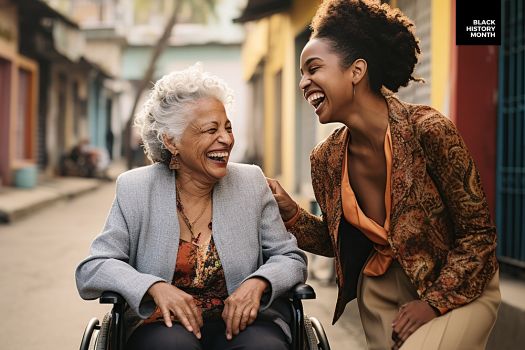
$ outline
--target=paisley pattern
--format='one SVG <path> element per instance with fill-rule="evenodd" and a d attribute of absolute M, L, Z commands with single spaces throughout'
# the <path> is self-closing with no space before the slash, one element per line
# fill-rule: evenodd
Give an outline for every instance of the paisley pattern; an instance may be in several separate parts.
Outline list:
<path fill-rule="evenodd" d="M 202 310 L 202 316 L 204 320 L 220 319 L 224 306 L 224 301 L 228 296 L 224 272 L 216 247 L 212 238 L 208 245 L 200 246 L 181 240 L 179 242 L 179 248 L 177 256 L 176 267 L 172 284 L 194 297 L 196 305 Z M 155 311 L 144 323 L 154 322 L 163 320 L 162 314 L 157 306 Z M 176 321 L 172 315 L 172 320 Z"/>
<path fill-rule="evenodd" d="M 404 269 L 422 299 L 441 309 L 454 309 L 472 301 L 480 295 L 498 268 L 495 252 L 496 244 L 496 230 L 490 218 L 489 210 L 476 167 L 462 139 L 452 122 L 431 107 L 400 102 L 394 95 L 387 95 L 393 152 L 392 166 L 391 223 L 388 239 L 396 258 Z M 342 292 L 345 282 L 342 277 L 338 247 L 338 229 L 342 211 L 340 178 L 347 127 L 340 127 L 313 149 L 311 154 L 312 182 L 315 195 L 321 209 L 322 217 L 315 216 L 302 209 L 299 219 L 290 230 L 297 238 L 300 247 L 310 252 L 336 258 L 336 270 L 339 293 L 334 316 L 334 323 L 340 317 L 348 300 Z"/>

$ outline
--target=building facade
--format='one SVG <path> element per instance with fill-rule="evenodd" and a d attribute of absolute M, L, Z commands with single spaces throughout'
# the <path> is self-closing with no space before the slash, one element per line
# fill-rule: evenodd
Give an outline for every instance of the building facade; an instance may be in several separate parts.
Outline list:
<path fill-rule="evenodd" d="M 79 23 L 86 38 L 86 54 L 89 59 L 96 62 L 113 76 L 111 95 L 113 96 L 111 110 L 115 118 L 107 122 L 115 139 L 113 155 L 117 156 L 124 152 L 125 132 L 138 86 L 146 71 L 156 43 L 163 32 L 165 24 L 175 9 L 176 1 L 170 0 L 66 0 L 48 0 L 49 3 L 67 13 Z M 204 5 L 206 1 L 186 2 L 177 15 L 177 20 L 166 47 L 158 59 L 152 81 L 156 80 L 173 70 L 183 69 L 199 61 L 203 64 L 204 69 L 223 78 L 235 92 L 235 110 L 231 117 L 236 138 L 236 144 L 232 152 L 232 160 L 245 160 L 246 138 L 245 112 L 247 108 L 246 96 L 247 86 L 240 73 L 241 59 L 241 45 L 244 39 L 243 26 L 232 23 L 232 18 L 238 15 L 242 0 L 223 0 L 215 2 L 214 12 Z M 98 144 L 104 141 L 100 126 L 105 122 L 100 120 L 92 129 L 97 131 L 93 143 Z M 137 143 L 137 137 L 132 137 L 130 143 Z"/>
<path fill-rule="evenodd" d="M 25 166 L 36 165 L 37 153 L 37 120 L 38 98 L 38 85 L 39 71 L 37 62 L 22 54 L 19 49 L 20 34 L 19 29 L 19 14 L 17 5 L 12 1 L 0 1 L 2 8 L 0 12 L 0 135 L 0 184 L 9 186 L 13 181 L 13 173 L 18 169 Z"/>

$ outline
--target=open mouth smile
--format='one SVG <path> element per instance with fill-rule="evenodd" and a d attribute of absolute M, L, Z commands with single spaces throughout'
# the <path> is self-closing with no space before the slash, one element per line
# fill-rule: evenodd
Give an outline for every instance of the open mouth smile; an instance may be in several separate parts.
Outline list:
<path fill-rule="evenodd" d="M 306 96 L 306 98 L 308 103 L 312 105 L 316 111 L 317 112 L 318 111 L 325 100 L 325 94 L 321 92 L 314 92 Z"/>
<path fill-rule="evenodd" d="M 207 158 L 208 158 L 214 161 L 222 163 L 226 163 L 228 159 L 229 153 L 230 152 L 224 151 L 219 151 L 221 152 L 215 151 L 211 151 L 213 152 L 209 152 L 206 154 Z"/>

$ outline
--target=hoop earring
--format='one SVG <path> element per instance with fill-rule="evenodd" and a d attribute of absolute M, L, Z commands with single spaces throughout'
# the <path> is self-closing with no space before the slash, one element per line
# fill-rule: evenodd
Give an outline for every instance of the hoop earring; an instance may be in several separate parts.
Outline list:
<path fill-rule="evenodd" d="M 178 158 L 178 153 L 174 154 L 172 154 L 169 166 L 169 169 L 173 170 L 177 170 L 180 169 L 180 162 Z"/>

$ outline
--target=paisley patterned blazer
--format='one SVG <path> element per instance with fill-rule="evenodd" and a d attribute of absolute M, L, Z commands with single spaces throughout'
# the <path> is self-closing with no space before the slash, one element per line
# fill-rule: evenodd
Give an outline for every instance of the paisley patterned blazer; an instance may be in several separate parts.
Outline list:
<path fill-rule="evenodd" d="M 391 223 L 388 239 L 394 255 L 416 288 L 420 298 L 439 308 L 450 309 L 457 308 L 479 297 L 498 268 L 495 252 L 496 244 L 496 230 L 490 218 L 489 210 L 476 167 L 463 141 L 453 123 L 431 107 L 405 103 L 392 96 L 386 96 L 388 108 L 393 151 L 391 183 Z M 322 217 L 315 216 L 302 209 L 299 218 L 289 230 L 297 237 L 300 248 L 310 252 L 335 258 L 339 292 L 333 322 L 337 321 L 349 301 L 355 297 L 355 291 L 348 293 L 342 265 L 342 257 L 348 250 L 341 251 L 339 232 L 342 214 L 341 191 L 341 177 L 345 140 L 349 129 L 343 125 L 313 149 L 311 155 L 312 183 L 316 199 L 321 209 Z"/>

